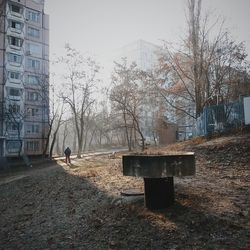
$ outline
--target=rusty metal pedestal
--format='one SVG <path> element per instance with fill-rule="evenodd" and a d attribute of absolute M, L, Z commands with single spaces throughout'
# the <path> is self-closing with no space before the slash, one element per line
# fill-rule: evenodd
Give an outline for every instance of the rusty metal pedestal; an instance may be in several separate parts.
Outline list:
<path fill-rule="evenodd" d="M 144 195 L 145 202 L 145 206 L 150 209 L 162 209 L 166 208 L 174 203 L 175 198 L 174 191 L 174 186 L 173 177 L 168 177 L 166 178 L 144 178 L 144 185 L 145 197 Z"/>

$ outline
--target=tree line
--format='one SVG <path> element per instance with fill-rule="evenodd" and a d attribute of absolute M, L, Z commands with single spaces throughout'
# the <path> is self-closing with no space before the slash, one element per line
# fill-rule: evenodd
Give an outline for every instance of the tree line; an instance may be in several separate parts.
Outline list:
<path fill-rule="evenodd" d="M 135 62 L 129 63 L 127 59 L 123 58 L 118 62 L 114 62 L 114 67 L 109 88 L 101 89 L 101 99 L 99 85 L 101 80 L 99 75 L 100 65 L 91 57 L 81 53 L 69 45 L 65 45 L 65 55 L 56 59 L 55 63 L 60 64 L 63 69 L 60 80 L 53 81 L 53 76 L 50 80 L 50 98 L 44 101 L 50 103 L 50 117 L 48 121 L 48 139 L 45 144 L 43 154 L 51 157 L 54 153 L 63 154 L 64 148 L 69 145 L 79 158 L 84 151 L 106 146 L 115 146 L 120 145 L 127 146 L 129 150 L 139 147 L 143 150 L 146 145 L 146 133 L 151 135 L 157 145 L 158 121 L 162 119 L 169 121 L 177 115 L 187 116 L 195 120 L 202 114 L 204 107 L 214 104 L 227 103 L 236 99 L 243 92 L 250 94 L 249 82 L 249 64 L 245 47 L 243 42 L 238 42 L 233 39 L 229 31 L 224 28 L 224 20 L 218 19 L 210 19 L 210 15 L 202 10 L 202 0 L 187 0 L 187 27 L 185 36 L 181 38 L 180 44 L 172 44 L 166 41 L 157 52 L 158 62 L 152 70 L 144 70 L 137 66 Z M 47 92 L 47 79 L 40 79 L 41 94 Z M 9 109 L 9 117 L 13 120 L 13 112 Z M 24 118 L 25 114 L 20 115 Z"/>
<path fill-rule="evenodd" d="M 92 58 L 83 56 L 76 50 L 66 45 L 66 56 L 59 59 L 57 63 L 64 63 L 65 69 L 64 82 L 59 97 L 63 101 L 61 105 L 68 108 L 67 116 L 63 131 L 63 142 L 70 127 L 74 138 L 72 146 L 79 158 L 84 150 L 91 149 L 91 145 L 99 146 L 103 144 L 126 145 L 130 151 L 139 146 L 143 150 L 145 146 L 145 127 L 150 129 L 150 136 L 157 141 L 158 120 L 163 118 L 168 121 L 177 114 L 185 115 L 197 120 L 206 105 L 224 103 L 231 101 L 239 96 L 240 92 L 239 83 L 247 84 L 248 70 L 249 64 L 246 59 L 247 56 L 243 42 L 237 43 L 224 27 L 224 20 L 217 19 L 214 21 L 210 20 L 209 14 L 202 11 L 202 0 L 188 0 L 187 5 L 187 31 L 180 45 L 171 46 L 169 42 L 165 42 L 158 52 L 159 61 L 154 69 L 145 71 L 139 68 L 135 62 L 129 63 L 127 59 L 123 58 L 118 62 L 114 62 L 114 67 L 111 78 L 111 83 L 106 95 L 106 102 L 100 103 L 98 108 L 97 98 L 93 95 L 99 82 L 98 75 L 100 68 Z M 58 127 L 61 123 L 62 116 L 58 115 L 54 135 L 58 132 Z M 145 116 L 150 113 L 150 124 L 145 124 Z M 61 107 L 60 111 L 65 110 Z"/>

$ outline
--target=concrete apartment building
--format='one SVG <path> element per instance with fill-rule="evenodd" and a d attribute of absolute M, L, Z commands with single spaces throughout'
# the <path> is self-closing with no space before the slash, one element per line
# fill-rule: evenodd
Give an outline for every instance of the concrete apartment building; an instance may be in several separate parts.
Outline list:
<path fill-rule="evenodd" d="M 121 58 L 125 57 L 128 64 L 135 62 L 138 68 L 146 72 L 150 72 L 154 70 L 158 63 L 158 59 L 161 52 L 161 47 L 141 39 L 124 46 L 117 51 L 114 61 L 119 62 L 121 61 Z M 164 108 L 164 100 L 162 100 L 161 96 L 155 97 L 152 97 L 149 92 L 147 97 L 146 95 L 141 106 L 140 121 L 141 130 L 147 142 L 153 143 L 155 140 L 159 141 L 159 129 L 161 132 L 164 128 L 159 128 L 159 124 L 162 124 L 161 119 L 165 115 Z"/>
<path fill-rule="evenodd" d="M 128 64 L 135 62 L 140 69 L 145 71 L 149 71 L 153 69 L 158 62 L 158 53 L 160 52 L 161 48 L 158 46 L 149 42 L 140 39 L 124 46 L 117 50 L 115 54 L 115 61 L 119 62 L 122 57 L 126 57 Z"/>
<path fill-rule="evenodd" d="M 48 15 L 44 14 L 44 0 L 0 0 L 0 12 L 1 16 L 0 21 L 0 157 L 5 157 L 16 156 L 20 154 L 29 155 L 40 155 L 43 153 L 47 139 L 49 112 L 49 20 Z"/>
<path fill-rule="evenodd" d="M 148 94 L 149 96 L 146 96 L 143 103 L 141 109 L 140 118 L 140 126 L 146 142 L 152 143 L 156 142 L 162 145 L 169 144 L 175 142 L 177 138 L 178 128 L 178 114 L 174 110 L 167 107 L 166 101 L 161 95 L 150 97 L 150 92 Z M 144 71 L 149 72 L 155 69 L 158 65 L 161 54 L 163 52 L 161 47 L 157 45 L 151 43 L 140 39 L 134 42 L 124 46 L 117 52 L 114 61 L 120 62 L 122 57 L 126 57 L 128 64 L 134 62 L 137 64 L 138 68 Z"/>

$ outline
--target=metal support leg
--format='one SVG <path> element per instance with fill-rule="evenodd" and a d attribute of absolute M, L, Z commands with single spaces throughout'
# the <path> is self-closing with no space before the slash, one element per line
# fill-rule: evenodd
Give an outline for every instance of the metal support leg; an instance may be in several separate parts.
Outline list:
<path fill-rule="evenodd" d="M 174 186 L 173 177 L 168 177 L 166 178 L 144 178 L 144 182 L 145 200 L 145 206 L 150 209 L 161 209 L 166 208 L 174 203 L 175 198 L 174 195 Z"/>

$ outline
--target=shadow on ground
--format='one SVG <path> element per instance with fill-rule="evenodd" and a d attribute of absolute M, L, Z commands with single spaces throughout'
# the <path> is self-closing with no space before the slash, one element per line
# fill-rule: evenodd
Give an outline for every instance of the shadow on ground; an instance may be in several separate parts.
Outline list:
<path fill-rule="evenodd" d="M 192 200 L 196 204 L 204 201 L 205 197 L 196 196 L 188 193 L 176 192 L 176 203 L 171 207 L 163 211 L 150 211 L 144 207 L 143 198 L 138 198 L 134 200 L 124 200 L 109 193 L 107 189 L 98 187 L 95 183 L 103 177 L 98 174 L 98 170 L 94 172 L 87 172 L 83 175 L 54 163 L 53 168 L 40 169 L 34 172 L 30 172 L 22 178 L 5 184 L 0 185 L 0 222 L 1 226 L 0 233 L 0 249 L 132 249 L 246 249 L 250 246 L 248 240 L 249 230 L 231 221 L 222 218 L 205 210 L 193 208 Z"/>

